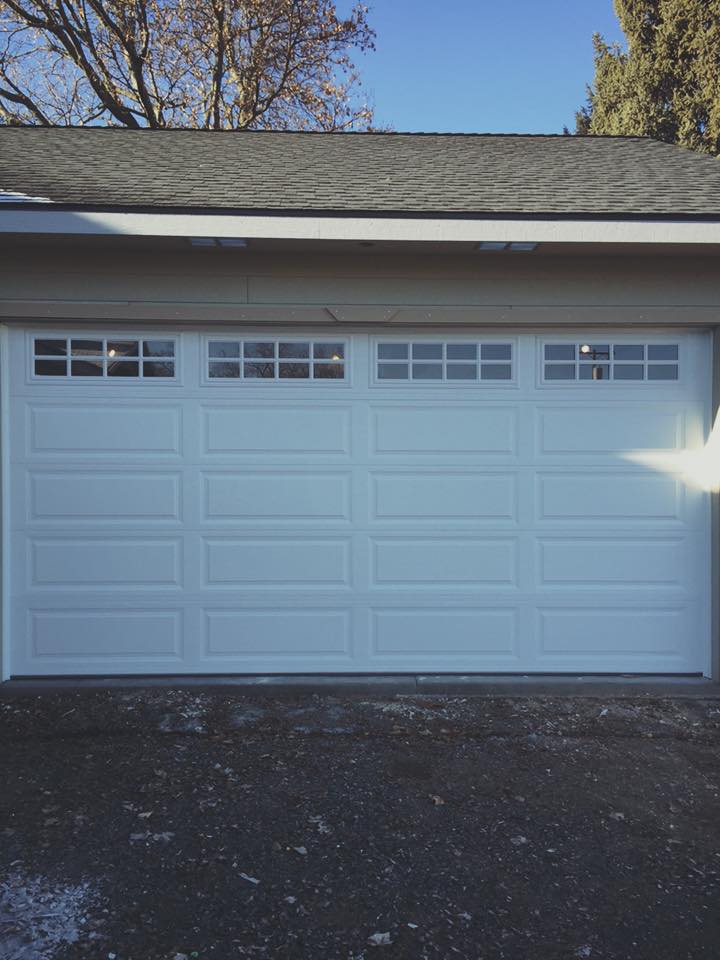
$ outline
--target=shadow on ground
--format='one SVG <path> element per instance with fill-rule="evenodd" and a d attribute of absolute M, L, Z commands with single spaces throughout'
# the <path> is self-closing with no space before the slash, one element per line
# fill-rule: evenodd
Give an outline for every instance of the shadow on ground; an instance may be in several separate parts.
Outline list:
<path fill-rule="evenodd" d="M 44 696 L 0 702 L 0 956 L 5 960 L 171 960 L 250 957 L 344 960 L 375 958 L 506 960 L 689 960 L 720 957 L 720 701 L 699 699 L 468 698 L 415 696 L 378 699 L 317 697 L 266 699 L 187 691 L 138 690 Z"/>

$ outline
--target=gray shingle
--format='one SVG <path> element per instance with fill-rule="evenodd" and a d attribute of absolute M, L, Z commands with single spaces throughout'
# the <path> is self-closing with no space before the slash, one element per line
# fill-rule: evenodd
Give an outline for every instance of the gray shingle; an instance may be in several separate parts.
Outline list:
<path fill-rule="evenodd" d="M 0 191 L 11 191 L 74 206 L 143 207 L 393 214 L 654 216 L 661 217 L 720 217 L 720 161 L 685 149 L 642 138 L 616 138 L 514 135 L 396 134 L 321 134 L 274 132 L 138 131 L 102 128 L 0 128 Z"/>

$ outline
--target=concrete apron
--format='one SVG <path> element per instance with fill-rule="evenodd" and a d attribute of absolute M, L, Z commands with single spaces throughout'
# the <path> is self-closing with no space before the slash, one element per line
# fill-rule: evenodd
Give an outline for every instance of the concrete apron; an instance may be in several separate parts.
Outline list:
<path fill-rule="evenodd" d="M 0 684 L 0 699 L 75 691 L 127 689 L 172 689 L 232 693 L 249 696 L 273 696 L 311 694 L 332 696 L 358 694 L 367 696 L 428 695 L 488 697 L 577 697 L 720 698 L 720 683 L 702 677 L 642 675 L 589 676 L 573 675 L 553 676 L 411 674 L 405 675 L 237 675 L 30 678 L 12 679 Z"/>

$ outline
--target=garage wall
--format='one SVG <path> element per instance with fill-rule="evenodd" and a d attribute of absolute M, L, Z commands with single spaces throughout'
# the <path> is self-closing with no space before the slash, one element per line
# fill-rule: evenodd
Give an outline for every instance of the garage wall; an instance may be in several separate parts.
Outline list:
<path fill-rule="evenodd" d="M 105 303 L 108 318 L 226 321 L 277 319 L 276 305 L 291 307 L 280 318 L 286 322 L 351 322 L 547 324 L 580 322 L 715 323 L 720 302 L 720 260 L 707 256 L 592 255 L 574 256 L 547 254 L 395 254 L 355 248 L 351 254 L 323 252 L 262 254 L 248 250 L 189 249 L 182 241 L 173 249 L 159 250 L 146 240 L 130 247 L 130 241 L 100 239 L 75 245 L 59 242 L 31 247 L 26 241 L 0 250 L 0 317 L 96 317 L 100 305 Z"/>

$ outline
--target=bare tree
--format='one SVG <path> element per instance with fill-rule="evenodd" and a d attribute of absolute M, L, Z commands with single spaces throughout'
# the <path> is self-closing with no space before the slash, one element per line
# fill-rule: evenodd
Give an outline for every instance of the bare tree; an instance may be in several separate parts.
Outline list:
<path fill-rule="evenodd" d="M 373 49 L 374 33 L 367 22 L 367 7 L 357 2 L 345 18 L 338 16 L 334 0 L 0 0 L 0 124 L 82 125 L 103 123 L 134 128 L 195 127 L 215 129 L 268 128 L 337 130 L 370 126 L 373 112 L 359 97 L 359 78 L 351 55 Z"/>

